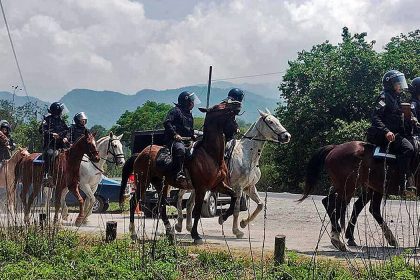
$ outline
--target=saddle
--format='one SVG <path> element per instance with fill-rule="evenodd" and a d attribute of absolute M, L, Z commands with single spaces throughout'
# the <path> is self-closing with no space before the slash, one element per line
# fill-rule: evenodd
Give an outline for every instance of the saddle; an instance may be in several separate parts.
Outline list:
<path fill-rule="evenodd" d="M 173 165 L 171 151 L 168 147 L 164 146 L 158 152 L 156 159 L 156 167 L 160 169 L 165 173 L 174 171 L 173 170 Z M 198 146 L 200 142 L 196 141 L 191 145 L 187 147 L 186 148 L 186 153 L 184 161 L 184 163 L 188 161 L 193 157 L 194 151 Z"/>
<path fill-rule="evenodd" d="M 397 157 L 397 153 L 391 148 L 387 152 L 387 147 L 384 146 L 374 145 L 373 156 L 374 159 L 379 160 L 385 160 L 389 163 L 393 163 L 396 161 Z M 418 157 L 419 157 L 420 147 L 420 139 L 416 136 L 414 136 L 410 142 L 413 144 L 414 150 L 414 154 Z M 415 160 L 415 158 L 412 159 Z"/>

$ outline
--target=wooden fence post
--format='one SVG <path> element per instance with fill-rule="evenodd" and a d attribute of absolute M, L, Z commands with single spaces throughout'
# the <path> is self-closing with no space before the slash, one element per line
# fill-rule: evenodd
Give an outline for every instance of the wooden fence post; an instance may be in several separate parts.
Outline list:
<path fill-rule="evenodd" d="M 283 264 L 285 260 L 285 242 L 286 236 L 284 235 L 277 235 L 275 238 L 274 258 L 276 265 Z"/>

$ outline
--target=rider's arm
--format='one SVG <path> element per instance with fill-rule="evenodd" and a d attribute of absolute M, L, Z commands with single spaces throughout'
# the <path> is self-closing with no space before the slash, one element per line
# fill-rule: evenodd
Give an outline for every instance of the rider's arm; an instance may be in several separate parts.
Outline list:
<path fill-rule="evenodd" d="M 175 127 L 173 124 L 177 117 L 177 110 L 174 108 L 168 112 L 168 113 L 164 122 L 164 126 L 165 130 L 171 138 L 175 138 L 173 137 L 177 134 L 175 128 Z"/>
<path fill-rule="evenodd" d="M 384 132 L 384 133 L 388 133 L 390 131 L 385 125 L 383 121 L 383 120 L 385 113 L 385 109 L 386 105 L 385 101 L 385 97 L 382 93 L 378 99 L 374 110 L 372 116 L 372 125 L 378 129 Z"/>
<path fill-rule="evenodd" d="M 62 138 L 66 138 L 68 134 L 69 130 L 69 128 L 65 122 L 63 121 L 65 120 L 61 120 L 62 124 L 61 122 L 61 131 L 59 132 L 58 133 L 61 139 Z"/>

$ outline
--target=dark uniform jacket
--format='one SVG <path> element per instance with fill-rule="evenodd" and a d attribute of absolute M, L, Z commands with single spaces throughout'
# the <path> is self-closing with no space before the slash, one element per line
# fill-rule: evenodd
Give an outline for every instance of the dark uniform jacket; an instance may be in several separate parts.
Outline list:
<path fill-rule="evenodd" d="M 385 138 L 386 133 L 391 131 L 395 134 L 399 134 L 404 137 L 411 136 L 410 125 L 408 122 L 404 122 L 403 112 L 402 114 L 400 95 L 395 94 L 384 91 L 380 95 L 377 99 L 377 103 L 372 116 L 372 126 L 368 130 L 368 141 L 378 145 L 385 145 L 387 142 Z"/>
<path fill-rule="evenodd" d="M 168 144 L 173 140 L 176 133 L 182 137 L 194 137 L 193 118 L 192 113 L 187 109 L 182 108 L 177 105 L 169 111 L 164 122 L 165 134 L 165 139 Z"/>
<path fill-rule="evenodd" d="M 413 115 L 417 120 L 418 122 L 420 115 L 420 100 L 416 98 L 412 98 L 411 103 L 411 110 Z M 418 136 L 420 135 L 420 127 L 417 125 L 414 126 L 414 131 L 413 133 Z"/>
<path fill-rule="evenodd" d="M 16 146 L 13 140 L 10 136 L 6 135 L 3 133 L 1 133 L 0 138 L 0 161 L 6 160 L 10 159 L 11 155 L 11 151 L 13 151 L 14 150 Z"/>
<path fill-rule="evenodd" d="M 83 126 L 76 124 L 72 124 L 69 129 L 67 135 L 67 137 L 70 143 L 73 144 L 81 137 L 84 136 L 87 129 L 85 126 Z"/>
<path fill-rule="evenodd" d="M 54 150 L 64 148 L 65 146 L 63 142 L 63 138 L 65 138 L 68 132 L 68 127 L 64 121 L 59 117 L 55 117 L 49 114 L 44 120 L 40 128 L 40 133 L 43 134 L 43 146 L 44 150 L 50 148 Z M 59 134 L 59 139 L 55 140 L 52 134 L 55 133 Z"/>

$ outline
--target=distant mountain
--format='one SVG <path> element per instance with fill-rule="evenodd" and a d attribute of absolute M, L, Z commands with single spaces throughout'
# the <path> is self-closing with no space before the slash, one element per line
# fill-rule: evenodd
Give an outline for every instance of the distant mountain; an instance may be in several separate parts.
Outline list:
<path fill-rule="evenodd" d="M 28 102 L 28 98 L 26 96 L 16 95 L 15 94 L 14 100 L 15 106 L 21 106 Z M 1 91 L 0 92 L 0 100 L 7 100 L 11 102 L 13 101 L 13 95 L 11 92 Z M 33 97 L 30 96 L 29 99 L 30 102 L 35 103 L 39 106 L 42 107 L 45 105 L 47 105 L 50 103 L 41 100 L 37 98 Z"/>
<path fill-rule="evenodd" d="M 176 89 L 160 90 L 145 89 L 138 92 L 134 95 L 126 95 L 118 92 L 108 91 L 95 91 L 87 89 L 75 89 L 66 94 L 60 101 L 66 104 L 71 116 L 80 111 L 87 112 L 89 119 L 89 125 L 98 124 L 108 128 L 115 124 L 118 119 L 126 110 L 131 111 L 135 110 L 138 106 L 142 106 L 148 100 L 162 103 L 173 104 L 176 100 L 180 92 L 187 90 L 195 92 L 198 96 L 202 103 L 198 106 L 206 107 L 206 101 L 207 85 L 194 86 L 184 87 Z M 245 101 L 243 105 L 243 114 L 240 118 L 249 123 L 254 122 L 259 115 L 257 109 L 263 109 L 267 108 L 273 111 L 277 106 L 278 99 L 261 96 L 250 91 L 245 90 Z M 230 87 L 225 88 L 212 87 L 210 98 L 210 106 L 218 103 L 225 98 Z M 192 113 L 196 116 L 204 116 L 195 107 Z"/>

